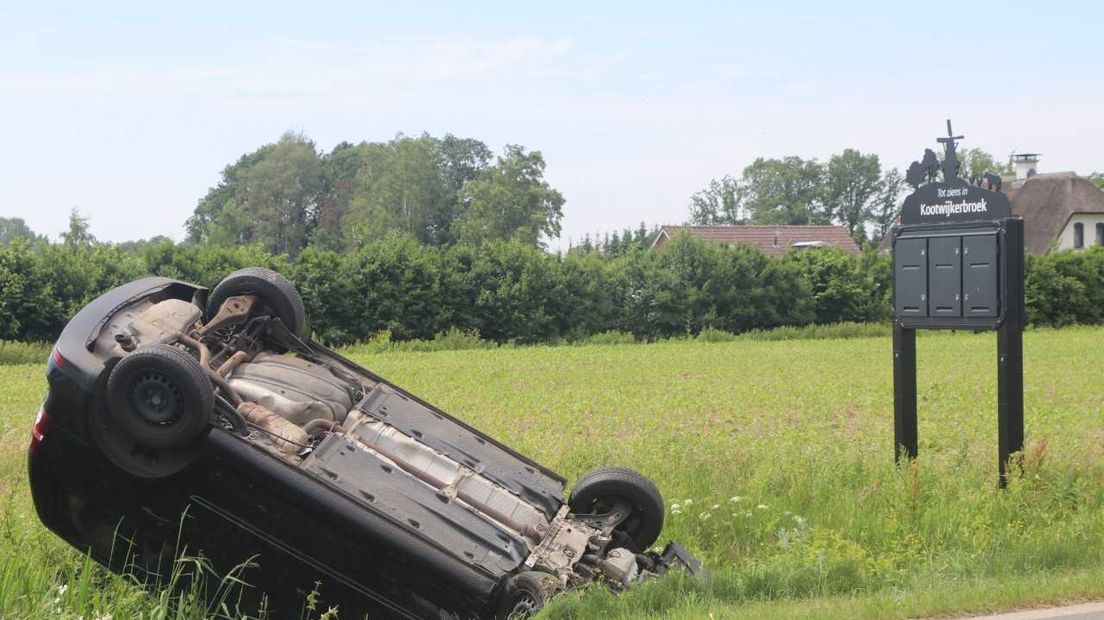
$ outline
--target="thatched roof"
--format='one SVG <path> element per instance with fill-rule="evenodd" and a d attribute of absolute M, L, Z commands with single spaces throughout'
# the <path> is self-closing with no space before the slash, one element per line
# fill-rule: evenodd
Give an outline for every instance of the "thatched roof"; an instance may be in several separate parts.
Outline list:
<path fill-rule="evenodd" d="M 663 226 L 651 247 L 662 247 L 674 236 L 680 232 L 684 232 L 707 241 L 728 245 L 735 244 L 750 244 L 758 247 L 768 255 L 779 256 L 794 248 L 829 246 L 836 246 L 855 254 L 862 253 L 843 226 L 815 225 L 766 226 L 752 225 L 737 225 L 735 226 Z"/>
<path fill-rule="evenodd" d="M 1013 215 L 1024 219 L 1025 239 L 1025 249 L 1035 254 L 1045 254 L 1053 248 L 1060 234 L 1074 213 L 1104 213 L 1104 192 L 1090 181 L 1071 172 L 1036 174 L 1025 180 L 1013 182 L 1007 186 L 1006 192 L 1011 201 Z"/>

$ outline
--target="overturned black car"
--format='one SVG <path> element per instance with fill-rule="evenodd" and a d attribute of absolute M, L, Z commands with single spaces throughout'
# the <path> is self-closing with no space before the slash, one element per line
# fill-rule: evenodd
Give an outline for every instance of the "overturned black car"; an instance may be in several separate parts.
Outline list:
<path fill-rule="evenodd" d="M 617 589 L 676 568 L 697 572 L 698 562 L 674 542 L 661 553 L 650 550 L 661 532 L 665 506 L 655 485 L 636 472 L 618 467 L 584 474 L 564 501 L 565 479 L 306 337 L 303 302 L 291 284 L 276 272 L 250 267 L 229 275 L 212 290 L 165 278 L 146 278 L 116 288 L 88 304 L 67 324 L 48 361 L 49 391 L 34 425 L 28 473 L 38 516 L 52 531 L 115 571 L 135 573 L 152 585 L 164 580 L 178 554 L 202 555 L 220 572 L 252 560 L 241 609 L 267 609 L 272 617 L 298 617 L 308 594 L 320 595 L 319 608 L 338 607 L 342 617 L 501 618 L 534 613 L 556 592 L 598 581 Z"/>

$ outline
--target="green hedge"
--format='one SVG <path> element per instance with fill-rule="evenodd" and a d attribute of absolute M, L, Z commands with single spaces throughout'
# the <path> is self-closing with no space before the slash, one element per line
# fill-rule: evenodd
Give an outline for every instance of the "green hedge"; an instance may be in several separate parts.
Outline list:
<path fill-rule="evenodd" d="M 296 283 L 305 300 L 314 337 L 333 345 L 367 341 L 386 331 L 394 341 L 431 340 L 438 334 L 463 333 L 491 341 L 524 343 L 574 341 L 610 334 L 627 334 L 642 340 L 697 335 L 704 330 L 735 333 L 814 324 L 886 322 L 890 315 L 891 269 L 889 256 L 870 253 L 857 257 L 835 249 L 807 250 L 775 260 L 748 246 L 722 247 L 680 236 L 659 251 L 638 250 L 611 259 L 592 252 L 557 256 L 517 243 L 493 243 L 478 247 L 426 247 L 407 237 L 395 236 L 343 253 L 308 248 L 294 261 L 251 247 L 210 247 L 154 242 L 129 252 L 109 245 L 73 248 L 56 245 L 15 243 L 0 249 L 0 340 L 53 341 L 71 315 L 102 291 L 146 274 L 165 275 L 211 286 L 233 269 L 257 264 L 282 271 Z M 1026 292 L 1029 322 L 1040 325 L 1104 322 L 1104 248 L 1081 252 L 1065 252 L 1028 259 Z"/>

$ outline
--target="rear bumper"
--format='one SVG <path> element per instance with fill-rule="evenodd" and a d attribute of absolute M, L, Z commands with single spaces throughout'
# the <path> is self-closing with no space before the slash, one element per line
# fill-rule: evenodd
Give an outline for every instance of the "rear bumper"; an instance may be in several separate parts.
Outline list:
<path fill-rule="evenodd" d="M 51 474 L 44 452 L 48 450 L 49 438 L 43 438 L 34 449 L 28 449 L 27 458 L 28 479 L 33 503 L 38 517 L 47 528 L 65 539 L 57 506 L 58 490 L 57 482 Z"/>

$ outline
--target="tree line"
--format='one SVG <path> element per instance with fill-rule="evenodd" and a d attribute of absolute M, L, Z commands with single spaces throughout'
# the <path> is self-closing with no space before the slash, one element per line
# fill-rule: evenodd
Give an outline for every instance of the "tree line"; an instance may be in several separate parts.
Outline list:
<path fill-rule="evenodd" d="M 425 339 L 456 328 L 496 342 L 533 343 L 571 341 L 610 331 L 626 332 L 642 340 L 697 334 L 708 328 L 732 332 L 847 321 L 876 322 L 890 319 L 891 257 L 871 251 L 859 257 L 831 247 L 797 251 L 780 258 L 769 257 L 752 246 L 717 246 L 682 234 L 658 251 L 636 248 L 614 256 L 591 250 L 552 255 L 522 241 L 492 241 L 478 245 L 427 246 L 408 234 L 394 233 L 347 251 L 308 246 L 295 257 L 271 253 L 260 246 L 204 246 L 157 240 L 130 249 L 88 241 L 53 244 L 17 240 L 0 249 L 0 339 L 47 341 L 55 339 L 71 316 L 95 296 L 117 285 L 148 274 L 169 276 L 211 287 L 234 269 L 255 264 L 276 269 L 290 277 L 304 297 L 311 334 L 324 343 L 339 345 L 362 341 L 388 330 L 394 339 Z M 1104 248 L 1028 258 L 1026 289 L 1029 322 L 1038 326 L 1104 322 Z"/>
<path fill-rule="evenodd" d="M 219 246 L 258 245 L 270 253 L 294 256 L 308 247 L 347 251 L 395 232 L 404 233 L 429 246 L 478 245 L 489 241 L 513 240 L 537 247 L 560 232 L 565 198 L 543 178 L 546 165 L 541 152 L 509 144 L 496 156 L 484 142 L 471 138 L 399 135 L 386 142 L 342 142 L 326 153 L 303 134 L 285 133 L 280 139 L 241 156 L 222 170 L 219 183 L 204 194 L 185 223 L 186 243 Z M 725 174 L 688 198 L 688 222 L 701 225 L 743 225 L 839 224 L 845 227 L 861 247 L 876 245 L 895 221 L 906 185 L 900 170 L 883 168 L 877 155 L 846 149 L 823 162 L 794 155 L 776 159 L 758 158 L 737 177 Z M 641 226 L 578 241 L 584 251 L 597 250 L 616 255 L 650 243 L 659 228 Z M 964 178 L 980 178 L 985 172 L 1011 173 L 1010 165 L 977 148 L 960 153 Z M 0 245 L 17 238 L 45 241 L 19 218 L 0 218 Z M 75 209 L 62 239 L 67 243 L 89 234 L 87 222 Z M 1088 178 L 1104 185 L 1104 176 L 1095 173 Z M 131 248 L 144 242 L 136 241 L 120 244 Z"/>

